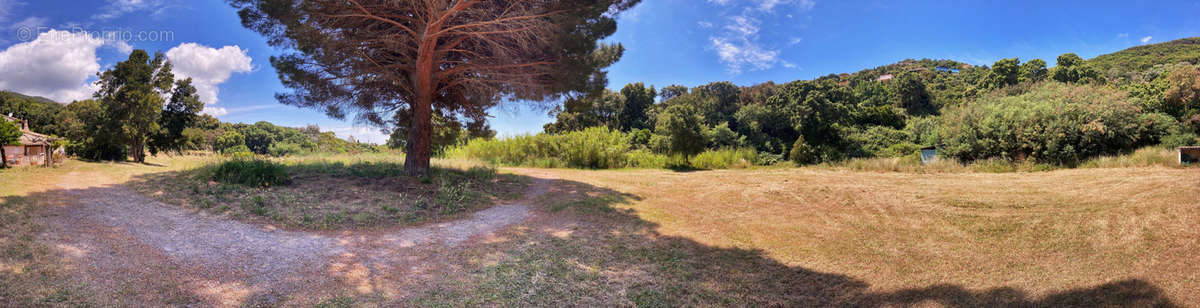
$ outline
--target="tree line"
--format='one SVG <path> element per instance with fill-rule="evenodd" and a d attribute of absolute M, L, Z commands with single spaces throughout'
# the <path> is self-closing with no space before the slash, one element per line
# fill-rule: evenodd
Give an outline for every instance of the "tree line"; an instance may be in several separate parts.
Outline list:
<path fill-rule="evenodd" d="M 226 123 L 202 113 L 204 105 L 190 79 L 176 79 L 169 64 L 161 53 L 152 56 L 144 50 L 134 50 L 126 60 L 118 63 L 111 69 L 99 74 L 99 89 L 92 99 L 72 102 L 64 105 L 43 98 L 27 96 L 11 92 L 0 93 L 0 112 L 29 121 L 32 130 L 61 138 L 56 145 L 63 146 L 68 154 L 84 159 L 144 162 L 147 155 L 164 153 L 179 154 L 185 151 L 202 150 L 226 153 L 249 152 L 258 154 L 282 156 L 313 152 L 359 152 L 376 150 L 372 145 L 338 139 L 332 132 L 322 132 L 315 124 L 300 128 L 284 127 L 261 121 L 254 124 Z"/>
<path fill-rule="evenodd" d="M 1023 62 L 1016 58 L 1002 59 L 990 66 L 974 66 L 950 60 L 911 60 L 850 74 L 829 75 L 812 80 L 795 81 L 780 85 L 770 82 L 749 86 L 738 86 L 728 82 L 716 82 L 691 88 L 675 85 L 659 89 L 639 83 L 628 84 L 619 91 L 606 91 L 570 99 L 550 113 L 556 120 L 544 127 L 547 134 L 560 134 L 603 126 L 629 134 L 634 148 L 684 157 L 712 149 L 750 148 L 769 158 L 811 164 L 863 157 L 906 157 L 925 147 L 943 148 L 947 155 L 964 160 L 996 158 L 1070 164 L 1092 156 L 1119 153 L 1148 145 L 1196 145 L 1196 134 L 1200 132 L 1200 68 L 1189 62 L 1161 64 L 1122 78 L 1111 78 L 1072 52 L 1058 57 L 1053 69 L 1040 59 Z"/>

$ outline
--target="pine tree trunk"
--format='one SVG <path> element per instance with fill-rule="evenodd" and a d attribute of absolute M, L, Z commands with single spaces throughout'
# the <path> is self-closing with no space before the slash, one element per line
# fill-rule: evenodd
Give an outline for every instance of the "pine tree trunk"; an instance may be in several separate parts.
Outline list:
<path fill-rule="evenodd" d="M 415 177 L 429 177 L 430 173 L 432 123 L 432 104 L 436 87 L 433 77 L 436 68 L 434 56 L 437 45 L 437 38 L 423 35 L 422 41 L 418 49 L 418 56 L 415 63 L 415 70 L 412 74 L 413 86 L 416 98 L 414 103 L 410 104 L 413 112 L 406 149 L 405 171 L 407 175 Z M 441 26 L 435 23 L 428 26 L 423 33 L 437 33 Z"/>
<path fill-rule="evenodd" d="M 406 146 L 406 158 L 404 168 L 407 175 L 415 177 L 429 177 L 430 173 L 431 147 L 432 115 L 431 104 L 428 98 L 421 98 L 422 102 L 415 104 Z"/>

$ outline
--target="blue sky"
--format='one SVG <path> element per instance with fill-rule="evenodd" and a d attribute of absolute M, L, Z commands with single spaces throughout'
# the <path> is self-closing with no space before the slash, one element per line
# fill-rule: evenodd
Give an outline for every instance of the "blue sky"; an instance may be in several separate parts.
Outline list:
<path fill-rule="evenodd" d="M 1001 58 L 1044 59 L 1050 62 L 1061 53 L 1074 52 L 1086 58 L 1134 46 L 1200 35 L 1200 1 L 954 1 L 723 0 L 647 0 L 621 16 L 618 32 L 608 40 L 626 46 L 625 58 L 610 69 L 610 88 L 617 89 L 630 82 L 644 82 L 660 87 L 673 84 L 693 86 L 724 79 L 743 86 L 766 81 L 784 82 L 876 67 L 908 58 L 942 58 L 987 65 Z M 262 37 L 242 27 L 234 10 L 220 0 L 0 0 L 0 88 L 67 101 L 89 96 L 95 73 L 125 58 L 131 48 L 166 52 L 181 74 L 202 80 L 202 93 L 210 112 L 225 121 L 251 123 L 262 120 L 289 126 L 316 124 L 340 134 L 374 142 L 386 140 L 376 129 L 328 118 L 322 113 L 278 104 L 272 96 L 282 89 L 268 58 L 278 53 Z M 503 135 L 535 133 L 550 119 L 544 111 L 516 101 L 494 111 L 492 125 Z"/>

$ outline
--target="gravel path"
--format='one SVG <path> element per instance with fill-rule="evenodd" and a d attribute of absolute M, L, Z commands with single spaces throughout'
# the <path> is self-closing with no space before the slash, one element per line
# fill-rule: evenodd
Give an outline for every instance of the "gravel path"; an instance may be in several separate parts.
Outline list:
<path fill-rule="evenodd" d="M 92 183 L 103 182 L 99 174 L 70 173 L 58 184 L 65 201 L 56 212 L 46 217 L 47 231 L 44 237 L 85 274 L 84 280 L 92 284 L 127 284 L 129 280 L 143 280 L 147 266 L 177 271 L 179 289 L 211 289 L 211 296 L 199 295 L 205 302 L 219 306 L 236 305 L 245 301 L 248 294 L 284 293 L 325 283 L 361 284 L 371 288 L 379 284 L 375 279 L 378 273 L 394 271 L 394 267 L 420 268 L 412 262 L 414 251 L 453 248 L 474 237 L 486 235 L 523 221 L 531 214 L 527 202 L 496 206 L 476 213 L 467 219 L 425 226 L 383 231 L 328 233 L 286 231 L 189 211 L 159 202 L 118 185 L 98 185 Z M 527 201 L 545 192 L 548 184 L 540 179 L 527 191 Z"/>

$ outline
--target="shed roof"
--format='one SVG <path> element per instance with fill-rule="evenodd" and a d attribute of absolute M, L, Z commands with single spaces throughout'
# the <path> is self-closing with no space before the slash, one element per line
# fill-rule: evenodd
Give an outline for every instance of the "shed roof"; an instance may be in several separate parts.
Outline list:
<path fill-rule="evenodd" d="M 1181 146 L 1183 147 L 1179 147 L 1179 150 L 1200 150 L 1200 146 Z"/>
<path fill-rule="evenodd" d="M 49 144 L 53 140 L 49 136 L 29 131 L 22 131 L 23 135 L 19 138 L 19 142 L 24 145 Z"/>

